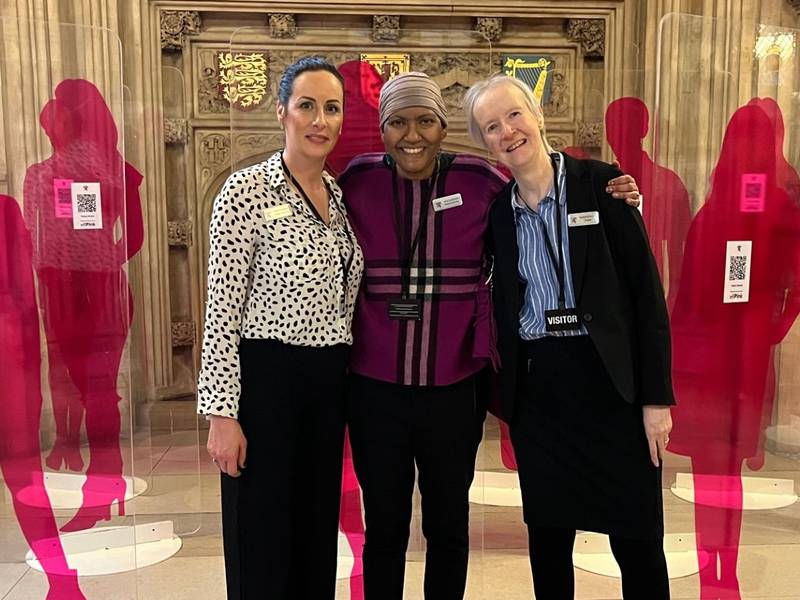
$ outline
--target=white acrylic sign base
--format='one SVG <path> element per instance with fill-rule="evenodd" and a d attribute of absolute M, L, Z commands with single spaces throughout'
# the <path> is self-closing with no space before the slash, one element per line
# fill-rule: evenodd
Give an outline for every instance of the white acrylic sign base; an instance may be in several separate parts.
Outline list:
<path fill-rule="evenodd" d="M 179 551 L 182 545 L 181 539 L 174 534 L 172 521 L 164 521 L 133 526 L 105 527 L 60 535 L 69 567 L 77 570 L 79 576 L 93 576 L 125 572 L 152 565 L 166 560 Z M 39 571 L 44 571 L 30 550 L 25 557 L 29 566 Z"/>
<path fill-rule="evenodd" d="M 594 533 L 582 533 L 577 536 L 573 556 L 574 566 L 582 570 L 609 577 L 621 578 L 620 571 L 611 551 L 608 536 Z M 696 539 L 694 534 L 666 534 L 664 540 L 664 548 L 667 560 L 668 573 L 671 579 L 689 576 L 697 572 L 708 564 L 710 558 L 706 552 L 701 551 L 699 560 L 696 548 Z"/>
<path fill-rule="evenodd" d="M 798 495 L 794 492 L 794 480 L 741 476 L 743 494 L 741 507 L 745 510 L 764 510 L 781 508 L 791 505 L 798 501 Z M 692 474 L 688 473 L 677 473 L 675 483 L 671 487 L 671 492 L 680 498 L 689 502 L 695 503 L 694 484 Z M 726 508 L 731 507 L 735 500 L 727 502 L 723 494 L 717 503 L 703 502 L 704 505 Z M 704 477 L 718 477 L 712 475 L 708 475 Z"/>
<path fill-rule="evenodd" d="M 517 507 L 522 506 L 521 492 L 517 472 L 502 472 L 476 471 L 475 475 L 469 494 L 469 502 L 476 504 L 483 505 Z"/>
<path fill-rule="evenodd" d="M 53 509 L 58 510 L 76 509 L 81 507 L 84 501 L 82 487 L 86 479 L 85 475 L 79 474 L 45 472 L 44 477 L 45 488 Z M 125 476 L 125 480 L 127 485 L 125 497 L 126 501 L 131 499 L 147 490 L 148 486 L 147 482 L 140 478 Z M 18 493 L 18 500 L 24 504 L 44 508 L 38 500 L 39 496 L 33 487 L 25 487 Z M 87 504 L 88 507 L 97 506 L 102 502 L 100 494 L 96 494 L 98 504 Z"/>
<path fill-rule="evenodd" d="M 337 579 L 349 579 L 352 574 L 352 569 L 354 562 L 354 558 L 348 541 L 344 533 L 340 532 L 339 531 L 338 542 Z"/>
<path fill-rule="evenodd" d="M 766 445 L 767 449 L 773 452 L 795 455 L 800 455 L 800 416 L 792 415 L 789 423 L 781 425 L 771 426 L 766 429 Z"/>

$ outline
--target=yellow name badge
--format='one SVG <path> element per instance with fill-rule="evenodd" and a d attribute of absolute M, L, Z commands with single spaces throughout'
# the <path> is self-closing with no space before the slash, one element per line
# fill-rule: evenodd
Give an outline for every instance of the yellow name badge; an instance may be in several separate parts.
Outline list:
<path fill-rule="evenodd" d="M 264 209 L 263 212 L 265 220 L 268 221 L 289 217 L 293 215 L 293 210 L 290 204 L 287 203 Z"/>

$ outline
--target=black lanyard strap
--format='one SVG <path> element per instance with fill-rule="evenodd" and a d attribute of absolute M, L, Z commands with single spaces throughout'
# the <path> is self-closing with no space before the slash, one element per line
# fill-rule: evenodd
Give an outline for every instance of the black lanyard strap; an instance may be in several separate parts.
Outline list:
<path fill-rule="evenodd" d="M 348 247 L 351 249 L 346 260 L 343 252 L 338 251 L 342 273 L 342 281 L 345 298 L 347 294 L 349 273 L 353 263 L 355 255 L 355 248 L 352 237 L 348 228 L 347 220 L 343 218 L 343 229 L 346 236 Z M 289 169 L 281 152 L 281 161 L 284 172 L 299 192 L 307 206 L 311 211 L 315 219 L 324 227 L 328 229 L 335 235 L 334 230 L 324 221 L 302 186 L 293 175 Z M 323 177 L 323 181 L 329 198 L 329 205 L 334 196 L 328 183 Z"/>
<path fill-rule="evenodd" d="M 398 177 L 396 164 L 392 162 L 392 187 L 394 211 L 394 223 L 398 246 L 398 253 L 403 263 L 401 267 L 401 293 L 404 298 L 409 292 L 413 259 L 419 245 L 423 228 L 427 225 L 429 207 L 436 192 L 440 168 L 439 158 L 437 155 L 434 171 L 431 177 L 428 199 L 422 202 L 418 226 L 409 246 L 407 255 L 403 258 L 404 240 L 402 221 L 402 216 L 398 188 Z"/>
<path fill-rule="evenodd" d="M 556 259 L 556 255 L 551 238 L 548 233 L 546 222 L 542 219 L 542 227 L 546 242 L 546 248 L 550 259 L 555 271 L 559 287 L 558 303 L 561 310 L 565 309 L 565 269 L 563 251 L 563 240 L 562 223 L 560 202 L 559 171 L 556 164 L 555 155 L 551 155 L 551 163 L 554 175 L 554 187 L 556 219 L 556 226 L 557 248 L 558 259 Z"/>

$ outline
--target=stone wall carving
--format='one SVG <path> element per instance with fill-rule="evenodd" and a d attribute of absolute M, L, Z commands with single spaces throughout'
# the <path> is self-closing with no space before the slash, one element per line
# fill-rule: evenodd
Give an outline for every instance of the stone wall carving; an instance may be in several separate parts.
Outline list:
<path fill-rule="evenodd" d="M 168 243 L 170 246 L 183 247 L 190 247 L 193 243 L 192 222 L 187 220 L 168 221 Z"/>
<path fill-rule="evenodd" d="M 182 119 L 164 118 L 164 140 L 167 145 L 185 145 L 188 140 L 188 125 L 186 119 Z"/>
<path fill-rule="evenodd" d="M 547 135 L 547 138 L 552 148 L 557 151 L 561 151 L 564 148 L 570 145 L 566 138 L 562 136 L 558 135 Z"/>
<path fill-rule="evenodd" d="M 568 19 L 566 23 L 566 34 L 569 39 L 580 44 L 584 56 L 591 57 L 603 57 L 605 53 L 605 21 L 600 19 Z"/>
<path fill-rule="evenodd" d="M 376 42 L 398 42 L 400 35 L 400 16 L 376 15 L 373 18 L 373 26 L 372 39 Z"/>
<path fill-rule="evenodd" d="M 282 133 L 244 133 L 236 136 L 235 141 L 235 145 L 237 149 L 237 156 L 243 156 L 266 152 L 278 146 L 282 146 L 284 138 Z"/>
<path fill-rule="evenodd" d="M 171 328 L 172 348 L 179 347 L 194 346 L 196 338 L 196 327 L 194 321 L 173 321 L 171 324 Z"/>
<path fill-rule="evenodd" d="M 270 13 L 268 19 L 271 37 L 277 39 L 291 39 L 296 37 L 297 30 L 295 17 L 293 14 L 279 13 Z"/>
<path fill-rule="evenodd" d="M 442 95 L 449 112 L 451 116 L 455 113 L 459 112 L 463 107 L 463 98 L 469 86 L 463 85 L 459 83 L 456 83 L 442 90 Z"/>
<path fill-rule="evenodd" d="M 788 0 L 788 1 L 790 5 L 795 11 L 799 16 L 800 14 L 800 0 Z"/>
<path fill-rule="evenodd" d="M 200 165 L 199 179 L 200 189 L 204 189 L 205 185 L 223 170 L 230 169 L 231 163 L 230 159 L 231 155 L 230 134 L 218 132 L 204 132 L 201 134 L 195 134 L 198 139 L 197 147 L 199 167 Z"/>
<path fill-rule="evenodd" d="M 472 77 L 479 78 L 485 77 L 488 66 L 488 55 L 481 53 L 449 53 L 434 52 L 430 53 L 415 53 L 411 55 L 411 70 L 423 71 L 433 78 L 439 77 L 448 73 L 454 73 L 473 74 Z"/>
<path fill-rule="evenodd" d="M 178 11 L 162 10 L 160 13 L 160 24 L 161 46 L 163 50 L 181 50 L 184 44 L 186 35 L 196 35 L 200 33 L 202 23 L 199 11 Z"/>
<path fill-rule="evenodd" d="M 589 122 L 579 121 L 577 125 L 577 141 L 579 146 L 586 148 L 597 148 L 601 147 L 603 138 L 603 124 L 601 121 L 593 122 Z"/>
<path fill-rule="evenodd" d="M 217 67 L 206 66 L 202 69 L 202 73 L 198 85 L 198 110 L 200 113 L 213 114 L 225 114 L 229 112 L 229 103 L 225 100 L 220 82 L 220 77 Z"/>
<path fill-rule="evenodd" d="M 490 68 L 487 55 L 480 53 L 462 53 L 456 54 L 436 52 L 430 53 L 417 53 L 411 55 L 411 70 L 426 72 L 440 87 L 448 110 L 454 115 L 460 115 L 465 91 L 475 82 L 485 77 Z"/>
<path fill-rule="evenodd" d="M 569 111 L 569 88 L 567 83 L 565 73 L 557 71 L 553 73 L 550 101 L 542 107 L 545 117 L 563 117 L 567 115 Z"/>
<path fill-rule="evenodd" d="M 502 17 L 476 17 L 475 31 L 483 36 L 490 41 L 499 41 L 502 35 L 503 21 Z"/>

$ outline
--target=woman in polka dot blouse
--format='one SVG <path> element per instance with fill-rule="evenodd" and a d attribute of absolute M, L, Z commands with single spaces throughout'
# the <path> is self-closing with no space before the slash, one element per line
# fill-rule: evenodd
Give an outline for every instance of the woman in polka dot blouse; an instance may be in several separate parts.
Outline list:
<path fill-rule="evenodd" d="M 223 531 L 228 598 L 321 599 L 334 598 L 337 545 L 337 527 L 344 428 L 344 386 L 354 304 L 363 271 L 363 256 L 346 216 L 341 189 L 323 169 L 325 160 L 337 142 L 343 123 L 343 80 L 337 69 L 320 58 L 303 58 L 288 68 L 281 79 L 276 112 L 285 134 L 285 149 L 263 162 L 231 174 L 215 201 L 211 220 L 207 307 L 197 410 L 211 420 L 207 449 L 221 472 Z"/>

